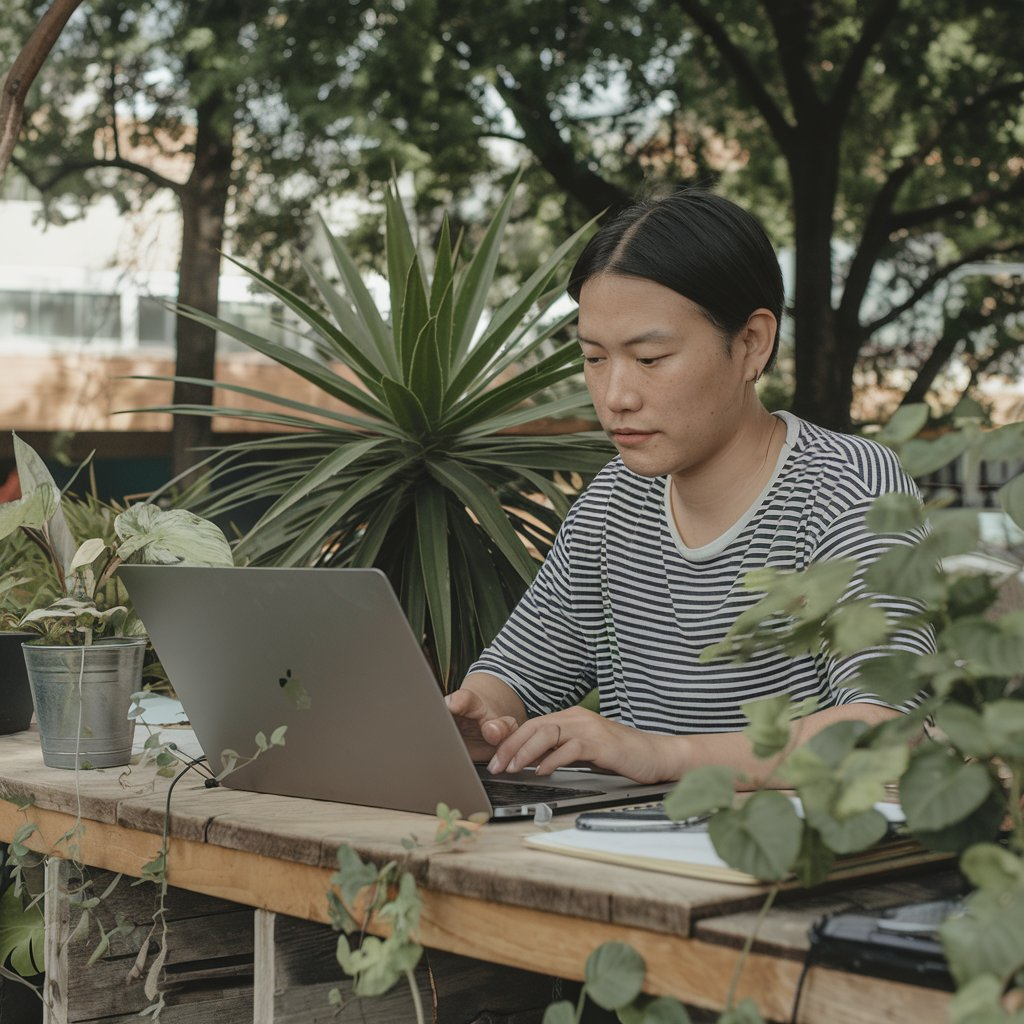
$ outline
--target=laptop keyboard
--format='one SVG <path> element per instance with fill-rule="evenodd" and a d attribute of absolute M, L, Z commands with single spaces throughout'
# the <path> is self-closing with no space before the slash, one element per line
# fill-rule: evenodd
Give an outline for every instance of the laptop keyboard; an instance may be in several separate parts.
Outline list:
<path fill-rule="evenodd" d="M 547 803 L 577 797 L 601 795 L 602 791 L 590 789 L 580 789 L 530 783 L 501 782 L 489 779 L 482 779 L 484 788 L 493 807 L 503 807 L 539 803 Z"/>

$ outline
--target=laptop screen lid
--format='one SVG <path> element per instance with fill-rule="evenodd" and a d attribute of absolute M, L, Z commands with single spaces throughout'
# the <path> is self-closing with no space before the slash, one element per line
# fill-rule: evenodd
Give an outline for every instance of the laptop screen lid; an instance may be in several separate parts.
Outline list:
<path fill-rule="evenodd" d="M 508 807 L 493 806 L 387 577 L 377 569 L 290 568 L 124 565 L 118 571 L 214 772 L 223 769 L 222 751 L 237 751 L 242 761 L 256 753 L 256 737 L 286 726 L 285 741 L 225 777 L 224 784 L 235 788 L 434 814 L 440 800 L 466 814 L 481 812 L 498 817 L 529 816 L 541 801 L 559 811 L 597 803 L 626 802 L 651 798 L 669 787 L 644 787 L 618 777 L 566 771 L 535 781 L 545 787 L 543 797 L 510 797 Z M 522 774 L 496 780 L 500 790 L 523 781 Z M 568 786 L 570 797 L 558 796 Z"/>

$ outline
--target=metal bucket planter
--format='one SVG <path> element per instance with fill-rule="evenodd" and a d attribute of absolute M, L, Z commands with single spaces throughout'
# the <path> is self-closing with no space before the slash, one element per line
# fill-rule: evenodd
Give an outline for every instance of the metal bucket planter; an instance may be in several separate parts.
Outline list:
<path fill-rule="evenodd" d="M 26 730 L 29 726 L 32 718 L 33 704 L 21 645 L 34 634 L 25 632 L 0 632 L 0 736 Z"/>
<path fill-rule="evenodd" d="M 124 765 L 130 761 L 135 722 L 128 719 L 131 695 L 140 689 L 142 668 L 146 645 L 146 638 L 115 638 L 84 646 L 45 646 L 26 643 L 23 648 L 40 735 L 44 764 L 58 768 L 98 768 Z"/>

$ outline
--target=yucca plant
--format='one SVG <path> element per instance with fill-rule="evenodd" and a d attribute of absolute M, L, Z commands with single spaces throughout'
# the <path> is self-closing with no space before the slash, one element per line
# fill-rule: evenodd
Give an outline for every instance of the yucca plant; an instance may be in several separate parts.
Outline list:
<path fill-rule="evenodd" d="M 248 267 L 247 272 L 301 321 L 318 354 L 310 357 L 222 320 L 189 309 L 183 312 L 263 353 L 348 406 L 351 412 L 337 412 L 240 386 L 216 386 L 262 400 L 267 411 L 216 406 L 175 406 L 175 413 L 242 417 L 292 431 L 221 448 L 207 457 L 212 496 L 201 508 L 206 515 L 225 515 L 254 500 L 273 503 L 236 547 L 236 561 L 261 564 L 378 567 L 387 573 L 445 688 L 456 685 L 482 646 L 492 638 L 538 568 L 573 497 L 566 480 L 595 473 L 614 453 L 600 432 L 529 434 L 532 421 L 592 413 L 579 373 L 579 349 L 564 333 L 575 314 L 550 315 L 562 287 L 552 288 L 568 256 L 580 246 L 585 228 L 561 245 L 507 300 L 487 308 L 515 187 L 505 196 L 471 258 L 444 218 L 431 262 L 420 256 L 395 182 L 386 191 L 386 250 L 391 312 L 378 310 L 346 245 L 326 231 L 338 284 L 307 259 L 303 264 L 323 303 L 321 309 Z M 219 489 L 217 482 L 243 462 L 247 468 L 244 484 Z"/>

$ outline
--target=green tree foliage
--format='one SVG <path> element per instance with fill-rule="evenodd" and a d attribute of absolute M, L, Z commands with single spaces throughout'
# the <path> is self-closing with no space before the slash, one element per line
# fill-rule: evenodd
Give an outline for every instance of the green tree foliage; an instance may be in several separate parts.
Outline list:
<path fill-rule="evenodd" d="M 123 206 L 137 208 L 161 190 L 174 195 L 182 214 L 182 235 L 178 299 L 215 315 L 221 252 L 229 243 L 236 253 L 274 254 L 283 249 L 280 236 L 296 242 L 308 227 L 311 201 L 328 196 L 347 182 L 358 139 L 369 134 L 358 110 L 345 102 L 357 70 L 355 43 L 365 31 L 366 3 L 335 4 L 319 0 L 203 0 L 200 4 L 175 0 L 93 0 L 72 16 L 29 96 L 22 140 L 14 158 L 17 166 L 42 193 L 50 219 L 70 218 L 100 195 L 113 195 Z M 213 378 L 215 335 L 209 326 L 179 318 L 177 329 L 177 372 L 182 377 Z M 181 471 L 197 460 L 194 448 L 210 441 L 209 421 L 184 417 L 175 421 L 175 469 Z M 183 381 L 176 386 L 176 402 L 209 402 L 209 390 Z M 0 18 L 25 23 L 28 0 L 2 0 Z M 10 64 L 12 33 L 4 33 L 0 65 Z"/>
<path fill-rule="evenodd" d="M 636 0 L 512 0 L 481 16 L 469 0 L 420 0 L 377 15 L 392 20 L 398 36 L 433 40 L 417 52 L 381 47 L 366 65 L 374 106 L 437 160 L 441 174 L 472 149 L 509 139 L 532 154 L 544 174 L 530 179 L 543 195 L 566 195 L 569 219 L 598 214 L 639 188 L 712 183 L 758 212 L 795 255 L 792 292 L 795 366 L 794 411 L 826 425 L 848 429 L 855 373 L 875 357 L 878 345 L 899 349 L 904 367 L 935 379 L 929 356 L 948 358 L 950 349 L 939 328 L 923 339 L 908 327 L 913 315 L 959 267 L 968 262 L 1017 254 L 1024 248 L 1024 176 L 1019 156 L 1024 135 L 1024 82 L 1018 46 L 1019 6 L 1012 0 L 967 5 L 949 0 L 881 0 L 814 5 L 791 0 L 681 0 L 670 6 Z"/>

